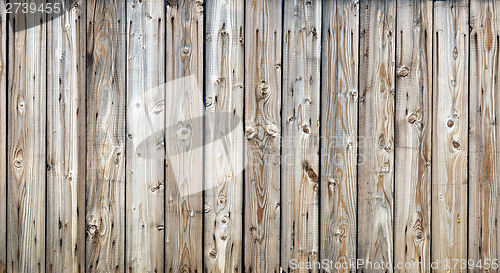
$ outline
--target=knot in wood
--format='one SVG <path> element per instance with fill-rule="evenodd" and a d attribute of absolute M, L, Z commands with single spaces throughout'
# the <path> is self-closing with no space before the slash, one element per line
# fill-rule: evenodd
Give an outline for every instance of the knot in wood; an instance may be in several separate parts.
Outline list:
<path fill-rule="evenodd" d="M 249 140 L 253 138 L 257 135 L 257 131 L 256 129 L 252 127 L 248 127 L 245 131 L 245 135 L 248 140 Z"/>
<path fill-rule="evenodd" d="M 266 131 L 268 135 L 274 138 L 275 137 L 278 135 L 278 129 L 276 125 L 274 124 L 270 124 L 266 126 Z"/>
<path fill-rule="evenodd" d="M 229 218 L 227 216 L 223 216 L 221 219 L 221 221 L 223 224 L 227 224 L 229 222 Z"/>
<path fill-rule="evenodd" d="M 401 77 L 406 77 L 409 73 L 409 69 L 405 66 L 403 66 L 399 68 L 397 72 L 398 76 Z"/>
<path fill-rule="evenodd" d="M 214 248 L 212 248 L 209 252 L 209 256 L 211 259 L 215 259 L 217 256 L 217 250 Z"/>
<path fill-rule="evenodd" d="M 189 126 L 182 126 L 184 127 L 180 127 L 177 131 L 177 137 L 181 140 L 185 141 L 186 140 L 190 137 L 192 132 L 191 131 L 191 127 Z"/>

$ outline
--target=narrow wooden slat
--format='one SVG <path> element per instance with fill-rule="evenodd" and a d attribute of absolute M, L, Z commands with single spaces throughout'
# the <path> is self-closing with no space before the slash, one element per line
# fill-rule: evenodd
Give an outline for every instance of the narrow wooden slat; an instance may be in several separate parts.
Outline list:
<path fill-rule="evenodd" d="M 126 272 L 163 272 L 164 260 L 164 233 L 163 229 L 164 207 L 164 165 L 162 156 L 155 156 L 158 150 L 160 155 L 164 154 L 164 147 L 152 141 L 141 145 L 140 141 L 155 133 L 154 128 L 164 124 L 164 114 L 149 112 L 157 105 L 164 103 L 164 92 L 155 92 L 155 88 L 165 83 L 165 16 L 165 5 L 163 1 L 155 0 L 128 0 L 126 4 L 127 24 L 127 108 L 126 181 L 127 185 L 126 190 Z M 163 135 L 157 135 L 159 143 L 163 142 Z"/>
<path fill-rule="evenodd" d="M 385 263 L 393 261 L 393 207 L 394 149 L 395 65 L 395 1 L 362 1 L 360 7 L 362 11 L 360 27 L 360 72 L 359 133 L 360 141 L 359 145 L 358 208 L 358 259 L 364 259 L 373 262 Z M 371 272 L 392 272 L 392 268 L 387 269 L 367 270 Z"/>
<path fill-rule="evenodd" d="M 500 164 L 498 157 L 500 150 L 500 143 L 498 139 L 500 131 L 497 118 L 500 112 L 500 95 L 498 91 L 499 63 L 500 1 L 491 1 L 475 0 L 470 2 L 471 33 L 470 31 L 470 62 L 469 115 L 469 189 L 468 258 L 477 261 L 482 260 L 484 265 L 485 259 L 498 259 L 500 236 L 497 224 L 500 214 L 499 202 Z M 484 272 L 481 268 L 477 267 L 468 272 Z"/>
<path fill-rule="evenodd" d="M 5 2 L 0 2 L 0 133 L 0 211 L 0 273 L 5 273 L 7 269 L 7 209 L 5 200 L 7 200 L 7 153 L 6 149 L 7 141 L 7 76 L 7 58 L 8 58 L 6 49 L 7 43 L 7 35 L 8 25 L 7 16 L 5 8 Z"/>
<path fill-rule="evenodd" d="M 221 0 L 209 0 L 205 2 L 206 14 L 206 42 L 205 63 L 206 109 L 205 134 L 205 186 L 204 250 L 205 272 L 242 272 L 242 250 L 243 172 L 243 141 L 242 134 L 238 135 L 234 134 L 235 130 L 242 130 L 243 116 L 244 52 L 244 0 L 229 1 Z"/>
<path fill-rule="evenodd" d="M 281 91 L 282 11 L 282 1 L 276 0 L 252 0 L 246 1 L 245 28 L 245 116 L 246 154 L 247 166 L 245 170 L 245 222 L 244 239 L 245 243 L 244 272 L 279 272 L 280 262 L 280 217 L 281 213 L 280 186 L 280 164 L 281 120 L 280 114 L 281 102 Z"/>
<path fill-rule="evenodd" d="M 203 151 L 200 147 L 203 139 L 202 117 L 197 117 L 204 109 L 199 109 L 202 98 L 203 72 L 204 47 L 203 4 L 202 0 L 175 0 L 167 2 L 167 13 L 166 17 L 167 25 L 167 70 L 167 86 L 165 102 L 166 115 L 165 123 L 171 125 L 166 128 L 165 144 L 167 148 L 167 157 L 165 171 L 165 188 L 166 198 L 165 219 L 165 271 L 170 272 L 202 272 L 203 240 L 203 159 Z M 189 76 L 194 77 L 196 86 L 189 86 Z M 177 80 L 181 85 L 173 84 L 168 84 Z"/>
<path fill-rule="evenodd" d="M 85 161 L 81 159 L 85 157 L 86 111 L 85 76 L 86 36 L 86 1 L 73 1 L 67 0 L 62 2 L 67 7 L 71 7 L 68 12 L 61 16 L 55 18 L 49 13 L 47 27 L 47 87 L 48 91 L 47 98 L 47 244 L 47 261 L 46 268 L 47 272 L 84 272 L 85 268 Z"/>
<path fill-rule="evenodd" d="M 125 98 L 125 52 L 125 1 L 115 0 L 89 0 L 87 5 L 87 133 L 86 218 L 86 272 L 124 272 L 125 216 Z"/>
<path fill-rule="evenodd" d="M 46 20 L 45 13 L 20 13 L 12 14 L 12 30 L 9 34 L 9 82 L 8 139 L 8 198 L 7 202 L 8 210 L 8 272 L 45 272 L 45 210 L 46 200 L 45 196 L 46 186 L 46 63 Z M 23 3 L 40 3 L 40 1 L 23 1 Z"/>
<path fill-rule="evenodd" d="M 395 186 L 395 238 L 394 242 L 395 264 L 399 266 L 415 262 L 410 268 L 405 269 L 409 272 L 430 272 L 430 242 L 431 182 L 431 163 L 432 103 L 432 13 L 433 3 L 429 0 L 400 0 L 397 4 L 397 54 L 396 58 L 397 66 L 396 93 Z"/>
<path fill-rule="evenodd" d="M 357 160 L 358 136 L 358 106 L 359 22 L 359 3 L 355 1 L 335 1 L 329 0 L 323 2 L 322 81 L 321 101 L 322 105 L 321 134 L 321 260 L 325 259 L 341 263 L 356 260 L 357 215 L 356 211 L 357 201 Z"/>
<path fill-rule="evenodd" d="M 434 11 L 433 76 L 433 126 L 432 161 L 433 165 L 432 174 L 432 219 L 431 246 L 432 260 L 443 263 L 445 259 L 467 259 L 467 162 L 468 140 L 468 54 L 469 28 L 468 21 L 469 13 L 468 0 L 458 1 L 440 1 L 434 3 Z M 453 267 L 452 272 L 465 272 L 466 270 Z M 446 272 L 444 266 L 435 272 Z"/>

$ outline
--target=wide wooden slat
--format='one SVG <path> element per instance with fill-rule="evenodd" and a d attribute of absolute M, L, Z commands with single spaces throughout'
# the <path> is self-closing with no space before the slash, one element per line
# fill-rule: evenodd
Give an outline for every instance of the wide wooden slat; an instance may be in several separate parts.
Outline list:
<path fill-rule="evenodd" d="M 245 170 L 245 194 L 244 223 L 245 245 L 244 272 L 279 272 L 280 262 L 280 217 L 281 211 L 280 188 L 280 159 L 281 125 L 280 110 L 281 106 L 282 40 L 282 1 L 276 0 L 253 0 L 246 1 L 245 28 L 245 118 L 246 154 L 247 166 Z"/>
<path fill-rule="evenodd" d="M 125 41 L 125 1 L 91 0 L 87 2 L 87 113 L 87 156 L 86 199 L 86 272 L 124 272 L 125 224 L 125 100 L 126 96 L 125 89 Z"/>
<path fill-rule="evenodd" d="M 445 259 L 467 259 L 467 167 L 468 133 L 468 57 L 469 26 L 468 21 L 469 15 L 468 0 L 442 1 L 434 3 L 434 11 L 433 76 L 433 103 L 432 182 L 432 230 L 431 234 L 432 254 L 432 260 L 443 263 Z M 452 272 L 465 272 L 465 269 L 453 268 Z M 446 272 L 444 266 L 435 272 Z"/>
<path fill-rule="evenodd" d="M 358 101 L 359 3 L 355 1 L 329 1 L 323 2 L 322 79 L 322 89 L 321 102 L 322 106 L 321 133 L 321 258 L 341 263 L 356 260 L 357 215 L 356 211 L 357 201 L 357 164 L 358 132 Z"/>
<path fill-rule="evenodd" d="M 395 1 L 361 1 L 360 46 L 360 80 L 359 125 L 359 142 L 358 168 L 359 172 L 358 185 L 358 258 L 381 263 L 393 262 L 393 206 L 394 150 L 395 66 Z M 372 272 L 392 272 L 392 269 L 385 270 L 375 270 Z"/>
<path fill-rule="evenodd" d="M 395 128 L 396 132 L 395 147 L 395 238 L 394 242 L 395 264 L 418 263 L 405 270 L 396 270 L 404 272 L 430 272 L 430 256 L 431 164 L 432 102 L 432 44 L 433 2 L 428 0 L 400 0 L 397 4 L 397 40 L 396 119 Z"/>
<path fill-rule="evenodd" d="M 7 43 L 7 34 L 8 26 L 7 15 L 5 9 L 5 2 L 0 2 L 0 133 L 0 200 L 7 200 L 7 153 L 6 149 L 7 145 L 7 67 L 7 58 L 8 58 L 6 49 Z M 0 273 L 5 273 L 7 269 L 7 202 L 0 202 Z"/>
<path fill-rule="evenodd" d="M 205 267 L 204 272 L 242 272 L 242 249 L 243 173 L 243 137 L 242 139 L 244 76 L 244 1 L 209 0 L 205 2 L 206 14 L 206 24 L 205 81 L 206 91 L 205 98 L 206 102 L 205 135 L 205 182 L 204 254 Z"/>
<path fill-rule="evenodd" d="M 469 187 L 468 258 L 477 261 L 482 260 L 483 264 L 488 259 L 498 259 L 500 236 L 497 224 L 500 214 L 499 202 L 500 164 L 498 157 L 500 150 L 500 143 L 498 139 L 500 132 L 500 128 L 497 121 L 497 116 L 500 112 L 500 95 L 498 91 L 499 63 L 500 1 L 491 1 L 475 0 L 470 2 L 471 33 L 470 31 L 470 58 L 469 119 Z M 483 272 L 480 267 L 468 272 Z"/>
<path fill-rule="evenodd" d="M 141 144 L 141 141 L 156 132 L 155 127 L 161 130 L 164 123 L 164 113 L 150 112 L 157 105 L 164 103 L 165 96 L 164 92 L 155 92 L 155 88 L 165 83 L 165 17 L 165 5 L 163 1 L 153 0 L 128 0 L 126 4 L 127 28 L 127 106 L 126 183 L 126 268 L 127 272 L 163 272 L 164 260 L 164 194 L 163 190 L 164 182 L 164 158 L 156 154 L 164 155 L 164 147 L 153 141 Z M 159 142 L 163 143 L 163 134 L 156 135 Z"/>
<path fill-rule="evenodd" d="M 321 46 L 321 1 L 293 0 L 295 1 L 284 1 L 283 12 L 284 23 L 283 30 L 283 101 L 282 122 L 283 128 L 281 173 L 282 183 L 281 193 L 283 198 L 282 208 L 281 267 L 287 269 L 292 259 L 298 262 L 314 262 L 318 260 L 319 246 L 319 181 L 318 177 L 319 157 L 320 62 Z M 295 272 L 309 272 L 304 269 Z"/>
<path fill-rule="evenodd" d="M 201 146 L 203 139 L 202 115 L 202 104 L 203 69 L 204 49 L 203 1 L 175 0 L 167 2 L 167 40 L 166 44 L 167 86 L 165 102 L 166 117 L 164 122 L 167 124 L 165 142 L 167 146 L 167 157 L 165 169 L 165 188 L 166 198 L 165 219 L 165 271 L 170 272 L 202 272 L 203 242 L 203 152 Z M 194 77 L 193 87 L 191 84 L 190 77 Z"/>
<path fill-rule="evenodd" d="M 48 15 L 47 32 L 47 99 L 47 244 L 47 261 L 46 268 L 47 272 L 85 272 L 85 266 L 85 189 L 85 161 L 81 158 L 85 158 L 86 112 L 85 76 L 86 28 L 86 1 L 73 1 L 65 0 L 64 5 L 71 8 L 63 16 L 55 17 Z"/>

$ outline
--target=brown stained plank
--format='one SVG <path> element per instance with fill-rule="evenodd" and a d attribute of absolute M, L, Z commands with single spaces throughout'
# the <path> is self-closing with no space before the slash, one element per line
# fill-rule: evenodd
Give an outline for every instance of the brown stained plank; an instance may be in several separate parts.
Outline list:
<path fill-rule="evenodd" d="M 397 52 L 396 107 L 395 172 L 395 239 L 394 244 L 395 264 L 402 264 L 415 262 L 420 264 L 412 265 L 411 270 L 396 270 L 403 272 L 430 272 L 430 233 L 431 187 L 431 158 L 432 108 L 432 14 L 433 2 L 428 0 L 400 0 L 397 4 Z"/>
<path fill-rule="evenodd" d="M 8 198 L 7 202 L 8 210 L 8 272 L 45 272 L 45 228 L 46 152 L 46 31 L 46 27 L 44 23 L 36 25 L 35 22 L 46 21 L 45 13 L 17 13 L 12 20 L 12 29 L 9 33 L 9 82 L 8 137 Z"/>
<path fill-rule="evenodd" d="M 6 151 L 7 143 L 7 62 L 7 58 L 8 58 L 6 49 L 7 43 L 7 31 L 9 26 L 5 9 L 5 2 L 0 2 L 0 273 L 5 273 L 7 269 L 7 209 L 5 200 L 7 200 L 7 149 Z"/>
<path fill-rule="evenodd" d="M 322 105 L 321 144 L 321 253 L 320 260 L 327 259 L 337 262 L 355 261 L 356 257 L 356 236 L 357 222 L 356 215 L 357 193 L 357 178 L 358 118 L 358 81 L 359 3 L 355 1 L 334 1 L 330 0 L 323 2 L 322 80 L 322 90 L 321 101 Z"/>
<path fill-rule="evenodd" d="M 165 6 L 163 1 L 153 0 L 127 0 L 126 4 L 127 12 L 127 105 L 126 184 L 126 268 L 127 272 L 163 272 L 164 260 L 164 193 L 163 189 L 164 181 L 164 146 L 157 143 L 163 143 L 163 134 L 155 135 L 157 141 L 142 143 L 146 138 L 163 129 L 164 119 L 164 113 L 150 110 L 164 103 L 165 95 L 162 88 L 155 88 L 165 83 Z"/>
<path fill-rule="evenodd" d="M 245 117 L 246 153 L 247 166 L 245 170 L 245 247 L 244 272 L 279 272 L 280 222 L 281 207 L 280 192 L 280 160 L 281 120 L 280 116 L 281 100 L 281 85 L 282 15 L 282 1 L 276 0 L 253 0 L 246 1 L 245 28 Z"/>
<path fill-rule="evenodd" d="M 360 46 L 360 71 L 359 132 L 360 141 L 359 145 L 358 212 L 358 259 L 367 259 L 373 262 L 378 262 L 382 263 L 393 262 L 393 210 L 394 146 L 394 134 L 395 84 L 394 74 L 395 68 L 395 1 L 361 1 Z M 374 272 L 387 271 L 383 270 L 374 270 Z M 360 269 L 363 273 L 367 269 Z M 392 272 L 391 268 L 386 272 Z"/>
<path fill-rule="evenodd" d="M 205 272 L 242 272 L 242 250 L 243 172 L 243 126 L 244 42 L 244 1 L 207 0 L 205 4 L 206 12 L 206 27 L 205 84 L 206 88 L 205 151 L 205 187 L 204 250 Z"/>
<path fill-rule="evenodd" d="M 125 191 L 125 60 L 125 1 L 91 0 L 87 2 L 87 167 L 86 190 L 86 272 L 124 272 Z"/>
<path fill-rule="evenodd" d="M 71 8 L 64 15 L 54 18 L 49 14 L 47 26 L 47 87 L 49 91 L 47 95 L 47 231 L 47 262 L 46 267 L 47 272 L 85 272 L 85 159 L 85 142 L 86 128 L 85 105 L 86 97 L 85 90 L 86 15 L 86 1 L 73 1 L 65 0 L 64 5 Z"/>
<path fill-rule="evenodd" d="M 283 72 L 283 108 L 282 119 L 283 129 L 281 178 L 282 176 L 282 194 L 283 200 L 281 248 L 281 267 L 290 272 L 307 272 L 307 270 L 292 270 L 288 268 L 292 259 L 298 262 L 313 262 L 318 261 L 319 245 L 319 183 L 318 179 L 319 163 L 319 125 L 320 91 L 321 17 L 321 1 L 294 0 L 284 2 Z"/>
<path fill-rule="evenodd" d="M 432 256 L 433 261 L 449 259 L 467 259 L 467 162 L 468 140 L 468 55 L 469 27 L 468 23 L 469 13 L 468 0 L 434 2 L 434 28 L 433 61 L 434 65 L 433 74 L 433 109 L 432 196 L 432 230 L 431 234 Z M 446 272 L 446 268 L 442 267 L 435 272 Z M 452 272 L 463 272 L 467 271 L 457 268 Z"/>
<path fill-rule="evenodd" d="M 200 147 L 203 141 L 202 122 L 202 106 L 203 66 L 204 55 L 203 50 L 204 29 L 203 24 L 203 1 L 175 0 L 167 2 L 167 13 L 166 17 L 167 25 L 167 86 L 165 102 L 166 115 L 165 120 L 167 124 L 165 142 L 167 148 L 165 192 L 166 205 L 165 212 L 165 271 L 170 272 L 202 272 L 203 210 L 203 151 Z M 189 85 L 189 76 L 194 77 L 194 86 Z M 176 79 L 179 84 L 168 85 Z"/>
<path fill-rule="evenodd" d="M 500 144 L 498 137 L 500 132 L 497 117 L 500 111 L 500 95 L 498 91 L 498 79 L 500 55 L 499 49 L 500 15 L 500 1 L 489 1 L 475 0 L 470 3 L 471 32 L 470 43 L 470 59 L 469 118 L 469 171 L 468 175 L 469 181 L 469 219 L 468 258 L 476 261 L 488 259 L 499 259 L 498 250 L 500 239 L 497 223 L 500 212 L 499 203 L 500 163 L 498 156 L 500 149 Z M 477 267 L 468 272 L 484 272 L 481 268 Z"/>

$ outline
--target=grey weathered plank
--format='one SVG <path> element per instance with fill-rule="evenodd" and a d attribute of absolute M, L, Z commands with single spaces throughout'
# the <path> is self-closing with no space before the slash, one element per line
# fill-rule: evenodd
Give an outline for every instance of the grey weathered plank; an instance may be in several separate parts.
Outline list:
<path fill-rule="evenodd" d="M 433 2 L 428 0 L 400 0 L 397 4 L 397 54 L 396 59 L 397 65 L 396 93 L 395 186 L 395 218 L 394 222 L 395 238 L 394 242 L 395 264 L 417 262 L 422 263 L 411 267 L 410 272 L 430 272 L 430 257 L 431 165 L 432 101 L 432 42 Z"/>
<path fill-rule="evenodd" d="M 393 206 L 394 150 L 395 66 L 395 15 L 396 1 L 361 1 L 360 44 L 360 81 L 359 124 L 359 136 L 358 195 L 358 258 L 372 261 L 385 263 L 393 261 Z M 373 270 L 377 272 L 386 270 Z M 389 268 L 388 273 L 393 271 Z"/>
<path fill-rule="evenodd" d="M 165 140 L 167 151 L 167 156 L 165 171 L 165 195 L 166 202 L 165 215 L 165 270 L 169 272 L 202 272 L 203 242 L 203 151 L 200 147 L 203 141 L 202 122 L 202 101 L 203 71 L 203 43 L 204 38 L 203 15 L 203 1 L 179 0 L 167 1 L 167 57 L 167 86 L 165 104 L 166 113 L 165 122 L 167 124 Z M 190 76 L 195 79 L 192 87 L 189 80 Z"/>
<path fill-rule="evenodd" d="M 242 125 L 243 121 L 244 47 L 244 0 L 231 1 L 217 0 L 209 0 L 205 2 L 206 14 L 206 21 L 205 84 L 206 89 L 205 150 L 205 187 L 204 250 L 205 272 L 242 272 L 242 249 L 243 175 L 243 144 Z"/>
<path fill-rule="evenodd" d="M 283 12 L 284 23 L 283 54 L 283 83 L 282 142 L 282 160 L 281 171 L 282 185 L 281 192 L 283 199 L 282 208 L 281 267 L 287 269 L 292 259 L 302 262 L 314 262 L 318 260 L 319 246 L 319 181 L 318 176 L 319 168 L 319 120 L 320 98 L 321 10 L 321 1 L 293 0 L 295 1 L 284 1 Z M 306 272 L 306 270 L 297 270 L 297 272 Z"/>
<path fill-rule="evenodd" d="M 6 149 L 7 141 L 7 83 L 6 85 L 7 77 L 7 58 L 8 58 L 6 49 L 7 43 L 7 33 L 8 25 L 7 16 L 5 8 L 5 2 L 0 2 L 0 133 L 0 200 L 7 200 L 7 153 Z M 5 273 L 7 269 L 7 211 L 6 202 L 0 202 L 0 273 Z"/>
<path fill-rule="evenodd" d="M 155 88 L 165 83 L 165 5 L 163 1 L 157 0 L 127 0 L 126 4 L 127 28 L 127 104 L 126 185 L 126 268 L 127 272 L 163 272 L 164 260 L 164 193 L 163 189 L 164 181 L 164 165 L 163 156 L 154 156 L 158 154 L 163 155 L 164 147 L 153 141 L 145 143 L 141 146 L 141 141 L 155 133 L 154 128 L 164 124 L 164 112 L 150 112 L 156 105 L 164 103 L 165 96 L 164 92 L 155 92 Z M 163 134 L 156 135 L 159 142 L 163 142 Z"/>
<path fill-rule="evenodd" d="M 87 2 L 87 125 L 86 226 L 86 272 L 124 272 L 125 216 L 125 95 L 125 44 L 126 40 L 125 31 L 125 1 L 92 0 Z"/>
<path fill-rule="evenodd" d="M 488 259 L 498 259 L 499 235 L 499 230 L 497 224 L 500 214 L 499 202 L 500 164 L 498 157 L 500 150 L 500 144 L 498 137 L 500 132 L 497 117 L 500 112 L 500 95 L 498 91 L 499 61 L 500 1 L 489 1 L 475 0 L 470 2 L 471 33 L 470 31 L 470 65 L 469 72 L 470 77 L 469 100 L 469 171 L 468 175 L 469 183 L 469 204 L 468 211 L 469 215 L 468 230 L 468 258 L 476 261 Z M 475 268 L 472 272 L 483 272 L 482 268 Z"/>
<path fill-rule="evenodd" d="M 468 76 L 469 28 L 468 21 L 469 13 L 468 0 L 458 1 L 440 1 L 434 3 L 434 10 L 433 77 L 433 126 L 432 161 L 433 165 L 432 176 L 432 206 L 431 257 L 433 261 L 449 259 L 467 259 L 467 162 L 468 140 Z M 466 270 L 454 268 L 452 272 L 465 272 Z M 442 267 L 435 272 L 446 272 L 446 268 Z"/>
<path fill-rule="evenodd" d="M 9 61 L 8 76 L 9 80 L 8 138 L 8 220 L 7 224 L 8 236 L 8 272 L 45 272 L 45 233 L 46 147 L 46 36 L 45 13 L 20 13 L 12 14 L 12 29 L 9 33 Z M 29 1 L 24 3 L 33 3 Z"/>
<path fill-rule="evenodd" d="M 280 159 L 281 125 L 280 110 L 281 106 L 282 36 L 282 1 L 276 0 L 253 0 L 246 1 L 245 28 L 245 116 L 246 154 L 247 166 L 245 170 L 245 222 L 244 239 L 245 243 L 244 272 L 279 272 L 280 263 L 280 254 L 278 250 L 280 245 L 280 217 L 281 213 L 280 186 Z"/>
<path fill-rule="evenodd" d="M 62 16 L 54 18 L 52 14 L 48 14 L 47 33 L 47 100 L 47 230 L 46 246 L 47 256 L 46 272 L 85 272 L 85 266 L 85 189 L 85 161 L 81 158 L 85 158 L 86 112 L 85 76 L 86 36 L 86 1 L 67 1 L 60 2 L 71 9 Z"/>
<path fill-rule="evenodd" d="M 322 81 L 321 102 L 322 106 L 321 143 L 321 249 L 320 260 L 327 259 L 337 262 L 355 261 L 356 257 L 357 225 L 357 160 L 358 136 L 358 106 L 359 22 L 359 3 L 355 1 L 330 1 L 323 2 Z"/>

